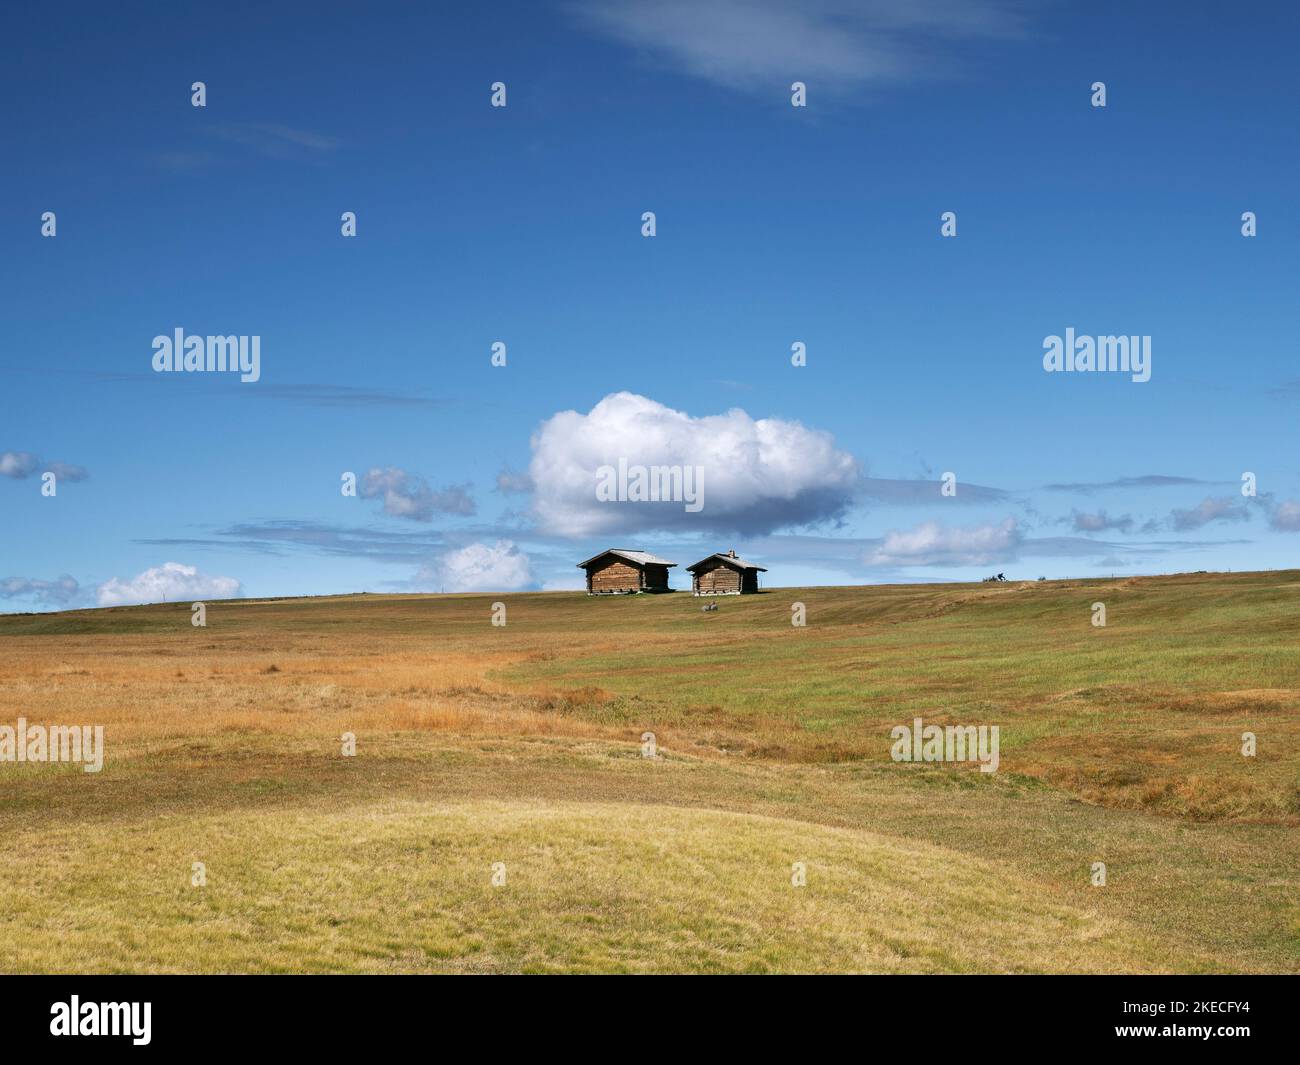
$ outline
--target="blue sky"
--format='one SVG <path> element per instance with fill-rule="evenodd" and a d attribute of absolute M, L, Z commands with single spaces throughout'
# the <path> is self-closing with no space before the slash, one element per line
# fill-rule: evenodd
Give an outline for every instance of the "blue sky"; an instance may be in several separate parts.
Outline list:
<path fill-rule="evenodd" d="M 1300 542 L 1295 315 L 1298 144 L 1293 134 L 1300 16 L 1274 3 L 1163 5 L 986 2 L 610 3 L 481 5 L 51 5 L 7 13 L 0 91 L 6 102 L 1 208 L 0 611 L 46 609 L 166 598 L 579 587 L 578 562 L 606 546 L 645 548 L 685 564 L 729 546 L 768 567 L 771 586 L 1290 567 Z M 261 379 L 152 371 L 153 337 L 174 332 L 260 336 Z M 595 500 L 596 466 L 626 461 L 704 466 L 703 508 Z M 1065 333 L 1151 336 L 1152 376 L 1044 372 L 1043 342 Z M 807 83 L 807 107 L 791 107 L 792 82 Z M 356 212 L 357 236 L 340 235 L 342 212 Z M 943 212 L 957 214 L 957 236 L 939 235 Z M 207 85 L 207 107 L 191 106 L 193 81 Z M 490 365 L 493 342 L 507 344 L 507 366 Z M 807 344 L 807 366 L 791 366 L 792 343 Z M 358 496 L 340 493 L 343 473 L 358 475 Z M 1241 235 L 1244 211 L 1256 213 L 1258 236 Z M 1106 83 L 1106 107 L 1091 106 L 1093 82 Z M 507 85 L 507 107 L 490 104 L 495 81 Z M 942 473 L 956 474 L 957 495 L 940 495 Z M 57 236 L 40 234 L 45 211 L 56 213 Z M 656 213 L 656 236 L 641 236 L 644 211 Z M 1255 474 L 1258 495 L 1242 496 L 1242 473 Z"/>

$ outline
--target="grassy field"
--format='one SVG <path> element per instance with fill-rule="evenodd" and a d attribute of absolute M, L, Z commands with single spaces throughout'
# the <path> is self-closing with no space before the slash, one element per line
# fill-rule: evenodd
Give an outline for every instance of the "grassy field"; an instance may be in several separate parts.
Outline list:
<path fill-rule="evenodd" d="M 0 971 L 905 972 L 1300 972 L 1300 571 L 1012 584 L 785 589 L 725 600 L 710 614 L 688 595 L 591 600 L 580 594 L 373 596 L 209 603 L 207 628 L 191 627 L 189 604 L 0 617 L 0 723 L 103 724 L 108 752 L 99 775 L 72 765 L 0 763 Z M 999 726 L 1001 768 L 892 762 L 889 730 L 920 715 L 927 723 Z M 643 732 L 655 733 L 659 757 L 642 757 Z M 1258 755 L 1242 757 L 1242 733 L 1257 735 Z M 1092 863 L 1106 863 L 1106 886 L 1091 886 Z M 490 624 L 495 601 L 506 603 L 507 625 Z M 1093 603 L 1105 603 L 1107 626 L 1091 625 Z M 805 604 L 807 625 L 791 626 L 792 604 Z M 343 756 L 341 736 L 356 734 L 356 756 Z"/>

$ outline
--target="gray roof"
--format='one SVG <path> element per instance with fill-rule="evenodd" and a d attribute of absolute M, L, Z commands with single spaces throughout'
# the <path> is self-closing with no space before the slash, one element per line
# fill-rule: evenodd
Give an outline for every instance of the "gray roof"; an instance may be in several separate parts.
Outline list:
<path fill-rule="evenodd" d="M 728 553 L 719 552 L 705 558 L 687 568 L 688 571 L 694 571 L 712 560 L 717 559 L 740 569 L 750 569 L 767 572 L 765 568 Z"/>
<path fill-rule="evenodd" d="M 577 565 L 577 568 L 584 568 L 594 562 L 608 555 L 616 555 L 638 565 L 657 564 L 675 568 L 677 564 L 641 550 L 619 549 L 608 549 Z"/>

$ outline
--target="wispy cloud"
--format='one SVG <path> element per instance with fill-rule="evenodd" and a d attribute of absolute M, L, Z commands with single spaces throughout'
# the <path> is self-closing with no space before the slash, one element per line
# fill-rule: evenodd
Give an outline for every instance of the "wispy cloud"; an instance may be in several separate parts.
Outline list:
<path fill-rule="evenodd" d="M 295 383 L 273 384 L 263 380 L 254 391 L 235 383 L 219 379 L 211 384 L 210 394 L 244 402 L 250 399 L 265 399 L 336 408 L 434 408 L 446 406 L 453 401 L 416 392 L 368 386 L 364 387 L 321 383 Z M 148 385 L 169 389 L 167 375 L 141 372 L 70 370 L 43 368 L 39 371 L 17 368 L 16 372 L 39 374 L 45 376 L 53 374 L 80 379 L 133 386 Z"/>
<path fill-rule="evenodd" d="M 451 485 L 438 492 L 432 490 L 425 478 L 395 467 L 370 469 L 362 478 L 358 490 L 362 499 L 383 499 L 383 512 L 391 516 L 427 522 L 435 512 L 449 515 L 472 516 L 476 511 L 476 505 L 469 493 L 470 485 Z"/>
<path fill-rule="evenodd" d="M 427 408 L 443 406 L 447 401 L 425 396 L 388 390 L 323 384 L 287 384 L 283 385 L 262 385 L 258 389 L 255 397 L 283 400 L 324 407 L 394 407 Z M 246 392 L 233 393 L 243 398 Z"/>
<path fill-rule="evenodd" d="M 1244 541 L 1155 541 L 1118 543 L 1080 536 L 1026 537 L 1016 519 L 1009 517 L 1001 521 L 963 527 L 947 526 L 935 521 L 924 522 L 908 530 L 892 530 L 882 539 L 872 542 L 863 556 L 864 563 L 870 566 L 907 567 L 956 567 L 1009 563 L 1028 558 L 1049 558 L 1106 559 L 1117 566 L 1121 559 L 1199 551 L 1208 548 L 1237 544 Z"/>
<path fill-rule="evenodd" d="M 25 479 L 37 473 L 53 472 L 59 481 L 80 482 L 88 479 L 88 471 L 83 467 L 56 461 L 46 461 L 31 453 L 8 450 L 0 452 L 0 476 L 20 480 Z"/>
<path fill-rule="evenodd" d="M 958 481 L 956 495 L 944 497 L 941 491 L 944 482 L 937 480 L 913 479 L 896 479 L 865 477 L 859 481 L 859 494 L 866 500 L 884 504 L 913 505 L 935 504 L 941 501 L 945 504 L 952 503 L 980 504 L 1004 501 L 1009 493 L 1003 489 Z"/>
<path fill-rule="evenodd" d="M 757 0 L 579 0 L 569 6 L 581 25 L 692 75 L 739 91 L 786 91 L 792 80 L 806 81 L 811 92 L 839 93 L 856 87 L 951 74 L 958 67 L 955 52 L 972 40 L 1017 39 L 1027 35 L 1030 4 L 1003 0 Z"/>
<path fill-rule="evenodd" d="M 514 471 L 506 466 L 497 474 L 496 485 L 496 490 L 501 493 L 512 494 L 527 494 L 535 489 L 531 478 L 527 472 Z"/>
<path fill-rule="evenodd" d="M 1187 477 L 1151 474 L 1131 477 L 1122 477 L 1108 481 L 1047 484 L 1044 490 L 1053 491 L 1088 493 L 1101 490 L 1112 489 L 1151 488 L 1193 485 L 1210 485 L 1228 483 L 1208 481 Z"/>
<path fill-rule="evenodd" d="M 64 574 L 54 580 L 12 577 L 0 580 L 0 598 L 29 600 L 41 605 L 54 606 L 69 606 L 81 596 L 81 589 L 78 581 L 69 575 Z"/>
<path fill-rule="evenodd" d="M 1250 520 L 1250 512 L 1245 502 L 1228 497 L 1208 497 L 1191 509 L 1172 509 L 1170 516 L 1170 524 L 1175 531 L 1189 531 L 1198 529 L 1215 522 L 1241 522 Z"/>
<path fill-rule="evenodd" d="M 226 122 L 215 125 L 212 130 L 213 135 L 225 141 L 242 145 L 266 157 L 278 159 L 294 159 L 331 153 L 339 147 L 341 142 L 337 138 L 277 123 L 255 122 Z"/>
<path fill-rule="evenodd" d="M 1300 532 L 1300 501 L 1287 500 L 1280 503 L 1274 510 L 1270 518 L 1270 524 L 1275 530 L 1290 532 Z"/>
<path fill-rule="evenodd" d="M 188 151 L 179 150 L 159 152 L 155 156 L 156 161 L 167 169 L 183 173 L 201 169 L 216 161 L 216 157 L 212 152 L 199 150 L 195 151 Z"/>
<path fill-rule="evenodd" d="M 180 173 L 191 172 L 233 161 L 234 156 L 246 158 L 250 153 L 264 158 L 302 162 L 327 159 L 337 151 L 342 142 L 336 137 L 279 123 L 225 121 L 204 127 L 205 140 L 200 143 L 156 152 L 153 157 L 157 164 L 166 169 Z"/>
<path fill-rule="evenodd" d="M 1021 545 L 1020 554 L 1025 557 L 1068 558 L 1096 558 L 1101 557 L 1165 555 L 1187 552 L 1195 552 L 1210 548 L 1239 545 L 1250 541 L 1236 540 L 1188 541 L 1182 540 L 1118 542 L 1082 537 L 1048 537 L 1026 538 Z"/>
<path fill-rule="evenodd" d="M 1134 518 L 1128 514 L 1118 517 L 1112 517 L 1102 508 L 1095 512 L 1081 512 L 1075 509 L 1069 518 L 1060 519 L 1060 523 L 1072 525 L 1073 531 L 1090 533 L 1114 530 L 1126 533 L 1131 531 L 1135 523 Z"/>
<path fill-rule="evenodd" d="M 12 479 L 25 479 L 30 476 L 40 468 L 41 462 L 35 455 L 25 452 L 5 451 L 0 453 L 0 475 Z"/>
<path fill-rule="evenodd" d="M 1016 557 L 1023 538 L 1016 519 L 1008 518 L 1002 521 L 967 527 L 949 527 L 933 521 L 924 522 L 909 530 L 891 530 L 876 549 L 868 554 L 865 561 L 872 566 L 961 566 L 1008 562 Z"/>
<path fill-rule="evenodd" d="M 340 557 L 363 558 L 386 562 L 419 562 L 448 546 L 446 538 L 438 532 L 402 532 L 291 519 L 239 523 L 217 530 L 211 536 L 201 537 L 137 539 L 135 543 L 161 546 L 226 550 L 233 549 L 268 555 L 278 555 L 299 551 Z"/>

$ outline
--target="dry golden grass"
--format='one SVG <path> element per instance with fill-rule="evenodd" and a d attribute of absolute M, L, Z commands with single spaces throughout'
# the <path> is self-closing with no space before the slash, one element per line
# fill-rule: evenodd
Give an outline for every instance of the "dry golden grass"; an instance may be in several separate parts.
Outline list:
<path fill-rule="evenodd" d="M 192 629 L 186 604 L 0 620 L 7 652 L 0 664 L 0 682 L 32 720 L 75 712 L 107 725 L 118 744 L 190 735 L 199 719 L 207 730 L 300 734 L 342 730 L 433 729 L 497 736 L 562 736 L 633 739 L 646 729 L 706 757 L 737 754 L 790 762 L 888 759 L 888 728 L 919 715 L 936 724 L 989 722 L 1001 728 L 1004 770 L 1038 777 L 1089 801 L 1200 819 L 1300 821 L 1300 612 L 1286 573 L 984 586 L 790 590 L 726 601 L 718 613 L 702 616 L 689 596 L 594 601 L 570 594 L 510 596 L 507 628 L 489 625 L 491 597 L 370 597 L 211 604 L 208 629 Z M 1112 623 L 1103 630 L 1090 626 L 1090 604 L 1107 600 Z M 789 603 L 797 599 L 808 605 L 808 628 L 789 626 Z M 1244 731 L 1260 736 L 1256 759 L 1239 756 Z"/>
<path fill-rule="evenodd" d="M 1287 573 L 1021 585 L 790 590 L 731 600 L 706 616 L 689 596 L 590 601 L 583 595 L 360 597 L 209 604 L 207 629 L 190 627 L 188 604 L 0 618 L 0 721 L 104 724 L 108 759 L 97 777 L 71 767 L 0 764 L 0 944 L 0 970 L 590 971 L 1095 971 L 1300 971 L 1300 655 L 1300 581 Z M 889 761 L 888 729 L 917 715 L 933 723 L 999 724 L 1003 766 L 991 777 L 960 766 L 900 766 Z M 787 884 L 801 839 L 813 874 L 807 890 Z M 188 888 L 190 862 L 221 870 L 207 890 Z M 647 762 L 636 745 L 651 729 L 668 758 Z M 494 860 L 513 870 L 508 889 L 484 887 Z M 1092 889 L 1086 876 L 1096 859 L 1109 865 L 1109 886 Z M 1089 626 L 1090 603 L 1108 602 L 1108 628 Z M 792 601 L 807 604 L 808 628 L 789 626 Z M 497 598 L 509 604 L 504 630 L 488 623 Z M 1240 734 L 1258 734 L 1258 757 L 1241 757 Z M 357 734 L 358 757 L 340 757 L 342 733 Z"/>
<path fill-rule="evenodd" d="M 992 865 L 932 846 L 754 815 L 647 805 L 475 802 L 449 805 L 404 801 L 345 807 L 327 813 L 277 810 L 163 819 L 151 828 L 146 854 L 135 855 L 132 824 L 99 834 L 96 851 L 132 857 L 106 865 L 64 866 L 34 893 L 9 870 L 0 873 L 0 910 L 21 920 L 24 934 L 4 937 L 0 968 L 30 972 L 91 967 L 108 971 L 254 971 L 667 972 L 972 971 L 1107 971 L 1133 965 L 1167 970 L 1169 959 L 1151 933 L 1038 894 Z M 49 849 L 75 852 L 83 845 L 73 829 L 25 840 L 16 869 L 44 868 Z M 206 887 L 191 886 L 192 861 L 206 863 Z M 69 896 L 87 901 L 70 920 L 65 904 Z M 792 884 L 795 862 L 804 863 L 805 886 Z"/>

